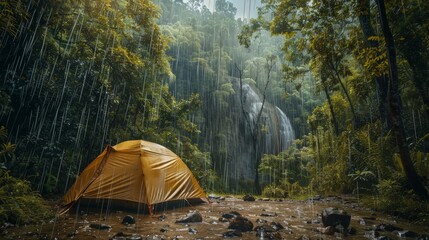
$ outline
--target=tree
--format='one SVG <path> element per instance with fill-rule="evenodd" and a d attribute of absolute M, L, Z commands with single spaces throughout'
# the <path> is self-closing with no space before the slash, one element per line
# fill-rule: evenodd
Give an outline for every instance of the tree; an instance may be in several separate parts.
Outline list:
<path fill-rule="evenodd" d="M 377 0 L 378 11 L 380 18 L 380 23 L 386 44 L 387 52 L 387 56 L 389 64 L 389 82 L 390 90 L 388 93 L 388 99 L 390 111 L 390 116 L 392 123 L 392 127 L 400 153 L 402 165 L 409 182 L 414 191 L 423 199 L 428 199 L 429 195 L 426 188 L 424 186 L 421 178 L 417 173 L 413 165 L 406 140 L 406 134 L 404 128 L 401 112 L 399 89 L 399 84 L 398 69 L 396 59 L 396 53 L 394 39 L 388 24 L 384 0 Z"/>

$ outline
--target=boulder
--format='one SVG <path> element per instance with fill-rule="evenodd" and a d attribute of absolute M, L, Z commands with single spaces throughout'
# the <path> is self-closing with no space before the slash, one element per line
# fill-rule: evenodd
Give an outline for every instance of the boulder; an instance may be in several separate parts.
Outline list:
<path fill-rule="evenodd" d="M 330 207 L 329 208 L 325 208 L 322 212 L 322 222 L 324 227 L 326 227 L 330 226 L 335 227 L 338 225 L 342 225 L 345 229 L 348 228 L 349 224 L 350 224 L 351 216 L 344 211 L 336 208 Z"/>
<path fill-rule="evenodd" d="M 198 222 L 202 222 L 202 215 L 197 211 L 195 211 L 188 214 L 184 217 L 176 221 L 176 223 L 183 223 Z"/>
<path fill-rule="evenodd" d="M 231 221 L 228 227 L 228 229 L 233 229 L 238 230 L 243 232 L 252 231 L 253 229 L 253 223 L 246 218 L 239 216 Z"/>

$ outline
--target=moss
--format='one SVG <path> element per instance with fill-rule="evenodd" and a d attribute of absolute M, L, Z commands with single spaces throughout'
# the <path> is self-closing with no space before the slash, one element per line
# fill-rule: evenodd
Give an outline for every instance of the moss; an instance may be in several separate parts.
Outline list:
<path fill-rule="evenodd" d="M 8 172 L 0 173 L 0 224 L 7 222 L 12 223 L 17 225 L 42 222 L 43 221 L 54 216 L 54 214 L 50 206 L 48 206 L 40 195 L 31 189 L 29 182 L 10 176 Z"/>

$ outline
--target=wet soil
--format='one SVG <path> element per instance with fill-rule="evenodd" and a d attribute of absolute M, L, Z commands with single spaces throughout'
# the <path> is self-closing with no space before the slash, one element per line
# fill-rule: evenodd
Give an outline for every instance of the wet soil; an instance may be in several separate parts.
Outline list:
<path fill-rule="evenodd" d="M 91 211 L 79 209 L 60 216 L 56 219 L 44 224 L 8 228 L 0 237 L 0 239 L 224 239 L 224 233 L 228 231 L 229 222 L 220 221 L 222 214 L 236 211 L 252 222 L 254 227 L 275 222 L 281 224 L 284 228 L 276 233 L 271 239 L 376 239 L 380 236 L 386 236 L 390 239 L 429 239 L 429 223 L 421 222 L 417 223 L 399 219 L 385 214 L 374 212 L 358 205 L 356 199 L 349 197 L 324 197 L 306 201 L 261 199 L 254 201 L 244 201 L 238 197 L 227 197 L 219 199 L 211 199 L 211 203 L 200 204 L 192 206 L 187 206 L 171 209 L 157 210 L 151 217 L 147 213 L 138 214 L 134 211 L 114 210 L 99 210 Z M 330 235 L 321 233 L 322 226 L 321 213 L 323 209 L 329 207 L 336 207 L 345 211 L 351 215 L 351 233 L 337 232 Z M 176 221 L 194 210 L 202 214 L 203 220 L 199 223 L 176 223 Z M 265 234 L 265 238 L 258 236 L 256 231 L 242 232 L 241 237 L 234 237 L 234 239 L 270 239 Z M 400 228 L 404 231 L 371 231 L 381 224 L 389 224 Z M 123 218 L 128 215 L 134 216 L 135 224 L 126 225 L 122 223 Z M 89 225 L 103 224 L 109 229 L 95 229 Z M 405 231 L 416 234 L 412 237 L 399 237 Z M 265 219 L 267 223 L 263 223 Z"/>

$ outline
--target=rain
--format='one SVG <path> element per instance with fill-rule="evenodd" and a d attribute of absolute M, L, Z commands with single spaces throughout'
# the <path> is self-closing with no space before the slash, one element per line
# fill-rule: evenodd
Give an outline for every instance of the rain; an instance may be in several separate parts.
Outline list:
<path fill-rule="evenodd" d="M 428 2 L 407 0 L 389 2 L 382 0 L 347 3 L 336 0 L 305 1 L 219 0 L 140 0 L 84 1 L 0 0 L 0 239 L 294 239 L 427 239 L 429 214 L 429 79 L 426 73 L 429 68 Z"/>

